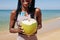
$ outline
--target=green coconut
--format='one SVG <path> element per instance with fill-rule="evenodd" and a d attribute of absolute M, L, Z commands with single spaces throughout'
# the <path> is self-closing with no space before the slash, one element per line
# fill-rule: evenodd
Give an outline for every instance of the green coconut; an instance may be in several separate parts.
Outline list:
<path fill-rule="evenodd" d="M 27 20 L 23 20 L 21 23 L 23 29 L 25 34 L 28 35 L 33 35 L 37 30 L 37 23 L 35 19 L 31 19 Z"/>

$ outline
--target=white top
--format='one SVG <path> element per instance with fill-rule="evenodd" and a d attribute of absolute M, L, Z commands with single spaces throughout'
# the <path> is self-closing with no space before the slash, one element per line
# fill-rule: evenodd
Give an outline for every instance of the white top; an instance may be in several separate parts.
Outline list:
<path fill-rule="evenodd" d="M 30 14 L 27 16 L 21 16 L 21 14 L 19 12 L 17 19 L 18 26 L 23 20 L 30 19 L 31 18 Z M 35 19 L 37 18 L 35 17 L 34 17 Z"/>
<path fill-rule="evenodd" d="M 28 19 L 28 17 L 26 16 L 22 16 L 19 14 L 18 13 L 18 18 L 17 19 L 18 25 L 24 20 Z"/>

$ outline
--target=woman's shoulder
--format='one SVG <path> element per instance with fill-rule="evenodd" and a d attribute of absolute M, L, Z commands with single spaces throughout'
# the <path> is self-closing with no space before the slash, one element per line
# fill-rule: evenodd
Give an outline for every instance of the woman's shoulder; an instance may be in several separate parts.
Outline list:
<path fill-rule="evenodd" d="M 35 8 L 35 12 L 38 16 L 40 14 L 41 16 L 41 9 L 39 8 Z"/>
<path fill-rule="evenodd" d="M 12 14 L 16 14 L 16 10 L 12 10 L 11 13 Z"/>
<path fill-rule="evenodd" d="M 16 14 L 16 10 L 12 10 L 11 13 L 10 17 L 13 18 L 14 18 Z"/>
<path fill-rule="evenodd" d="M 40 12 L 41 11 L 40 8 L 35 8 L 35 12 Z"/>

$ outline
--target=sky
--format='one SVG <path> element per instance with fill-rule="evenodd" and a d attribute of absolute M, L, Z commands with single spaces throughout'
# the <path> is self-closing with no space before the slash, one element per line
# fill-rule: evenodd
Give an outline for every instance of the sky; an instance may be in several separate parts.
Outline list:
<path fill-rule="evenodd" d="M 35 7 L 40 8 L 42 10 L 60 10 L 60 0 L 35 0 Z M 0 10 L 12 10 L 17 8 L 17 6 L 18 0 L 0 0 Z"/>

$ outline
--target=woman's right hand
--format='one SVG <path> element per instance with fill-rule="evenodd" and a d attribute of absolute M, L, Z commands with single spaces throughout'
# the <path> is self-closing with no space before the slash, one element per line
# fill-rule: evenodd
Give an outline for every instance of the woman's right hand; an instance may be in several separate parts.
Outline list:
<path fill-rule="evenodd" d="M 17 28 L 11 28 L 9 29 L 11 33 L 19 33 L 24 34 L 24 31 L 22 27 L 20 26 Z"/>
<path fill-rule="evenodd" d="M 24 34 L 24 30 L 23 30 L 22 26 L 19 25 L 18 29 L 18 33 L 20 33 Z"/>

